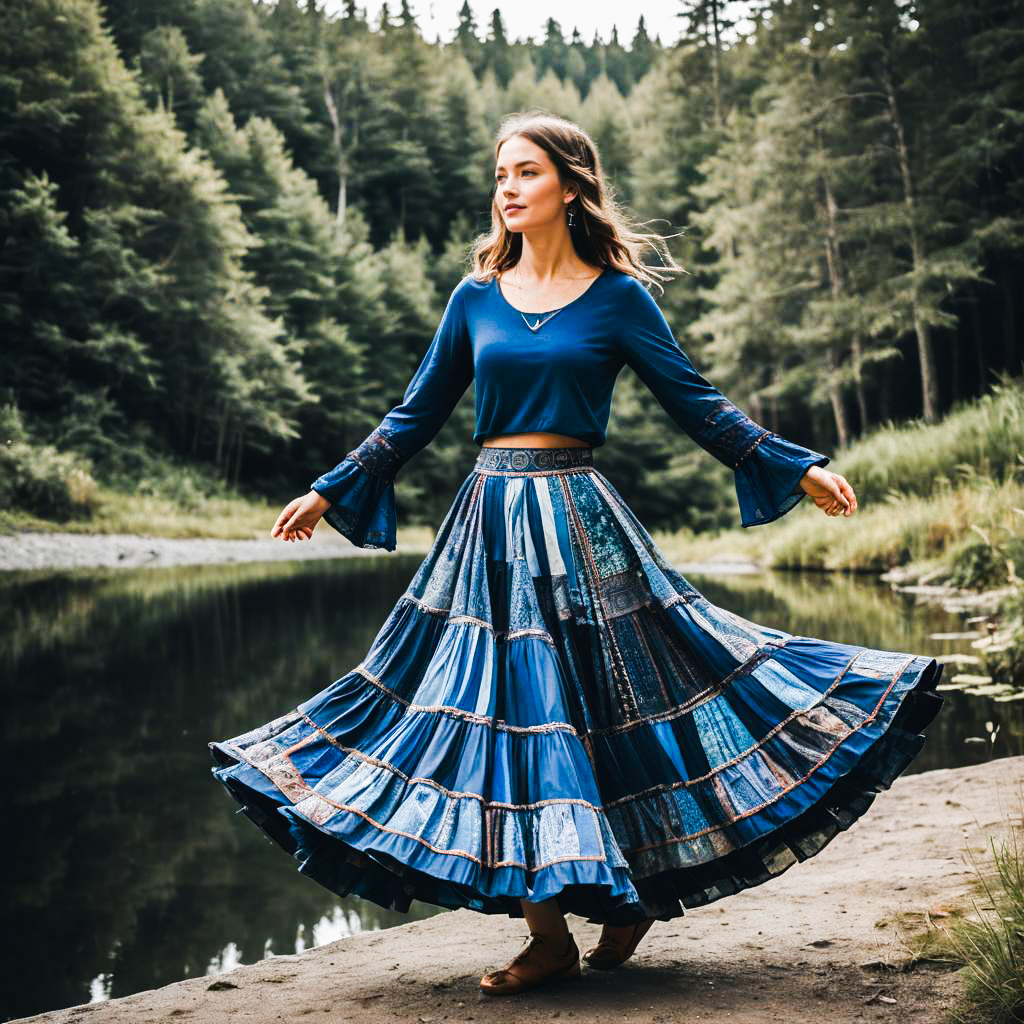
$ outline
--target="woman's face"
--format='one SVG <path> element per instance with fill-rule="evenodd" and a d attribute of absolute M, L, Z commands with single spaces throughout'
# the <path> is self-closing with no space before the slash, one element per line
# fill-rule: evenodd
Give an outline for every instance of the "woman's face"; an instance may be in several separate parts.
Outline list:
<path fill-rule="evenodd" d="M 554 223 L 565 223 L 566 198 L 575 194 L 573 190 L 564 188 L 559 181 L 557 170 L 545 151 L 536 144 L 522 136 L 516 135 L 506 140 L 499 149 L 495 172 L 495 201 L 509 231 L 526 231 Z"/>

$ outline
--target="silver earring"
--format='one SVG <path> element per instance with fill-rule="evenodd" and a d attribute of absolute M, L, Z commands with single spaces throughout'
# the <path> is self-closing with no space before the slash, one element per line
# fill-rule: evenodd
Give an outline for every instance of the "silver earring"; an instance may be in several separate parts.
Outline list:
<path fill-rule="evenodd" d="M 574 210 L 570 202 L 568 209 L 568 224 L 571 228 L 574 224 Z"/>

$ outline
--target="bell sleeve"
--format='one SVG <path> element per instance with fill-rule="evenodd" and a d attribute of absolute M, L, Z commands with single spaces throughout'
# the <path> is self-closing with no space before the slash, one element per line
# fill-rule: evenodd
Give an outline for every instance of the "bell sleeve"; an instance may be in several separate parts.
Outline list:
<path fill-rule="evenodd" d="M 396 549 L 397 520 L 394 483 L 398 470 L 439 432 L 471 382 L 474 373 L 472 349 L 464 306 L 464 278 L 451 294 L 432 341 L 408 385 L 401 403 L 392 409 L 360 445 L 346 454 L 342 461 L 313 481 L 310 487 L 331 503 L 322 518 L 358 547 Z"/>
<path fill-rule="evenodd" d="M 632 368 L 668 414 L 696 443 L 733 470 L 742 527 L 770 523 L 789 512 L 805 495 L 798 485 L 808 467 L 828 465 L 830 457 L 789 441 L 757 424 L 702 376 L 678 344 L 660 308 L 644 284 L 634 277 L 629 283 L 630 293 L 619 330 L 624 362 Z"/>

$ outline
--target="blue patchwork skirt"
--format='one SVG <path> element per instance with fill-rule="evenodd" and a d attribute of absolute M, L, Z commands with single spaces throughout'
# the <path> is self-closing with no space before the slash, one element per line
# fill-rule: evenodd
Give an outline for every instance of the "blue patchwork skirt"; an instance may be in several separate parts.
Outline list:
<path fill-rule="evenodd" d="M 521 917 L 520 900 L 557 899 L 562 909 L 599 923 L 623 924 L 649 917 L 667 919 L 771 878 L 816 853 L 857 819 L 918 753 L 942 699 L 934 690 L 943 668 L 934 658 L 797 635 L 748 620 L 712 603 L 670 565 L 612 485 L 593 465 L 593 448 L 482 448 L 422 563 L 360 663 L 300 705 L 250 732 L 209 744 L 216 776 L 254 822 L 296 859 L 299 870 L 339 895 L 353 894 L 404 912 L 412 900 Z"/>

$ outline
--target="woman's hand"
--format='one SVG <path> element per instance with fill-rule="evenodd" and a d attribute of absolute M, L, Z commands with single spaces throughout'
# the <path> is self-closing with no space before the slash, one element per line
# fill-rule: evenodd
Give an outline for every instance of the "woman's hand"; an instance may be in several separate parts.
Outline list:
<path fill-rule="evenodd" d="M 278 517 L 271 531 L 271 537 L 281 537 L 283 541 L 306 540 L 311 538 L 314 528 L 326 510 L 330 507 L 330 503 L 314 490 L 310 490 L 307 494 L 294 499 L 286 505 Z"/>
<path fill-rule="evenodd" d="M 827 514 L 833 516 L 841 514 L 849 516 L 857 510 L 858 504 L 856 496 L 850 484 L 842 475 L 817 466 L 812 466 L 805 473 L 799 482 L 799 487 L 812 498 L 815 504 Z"/>

